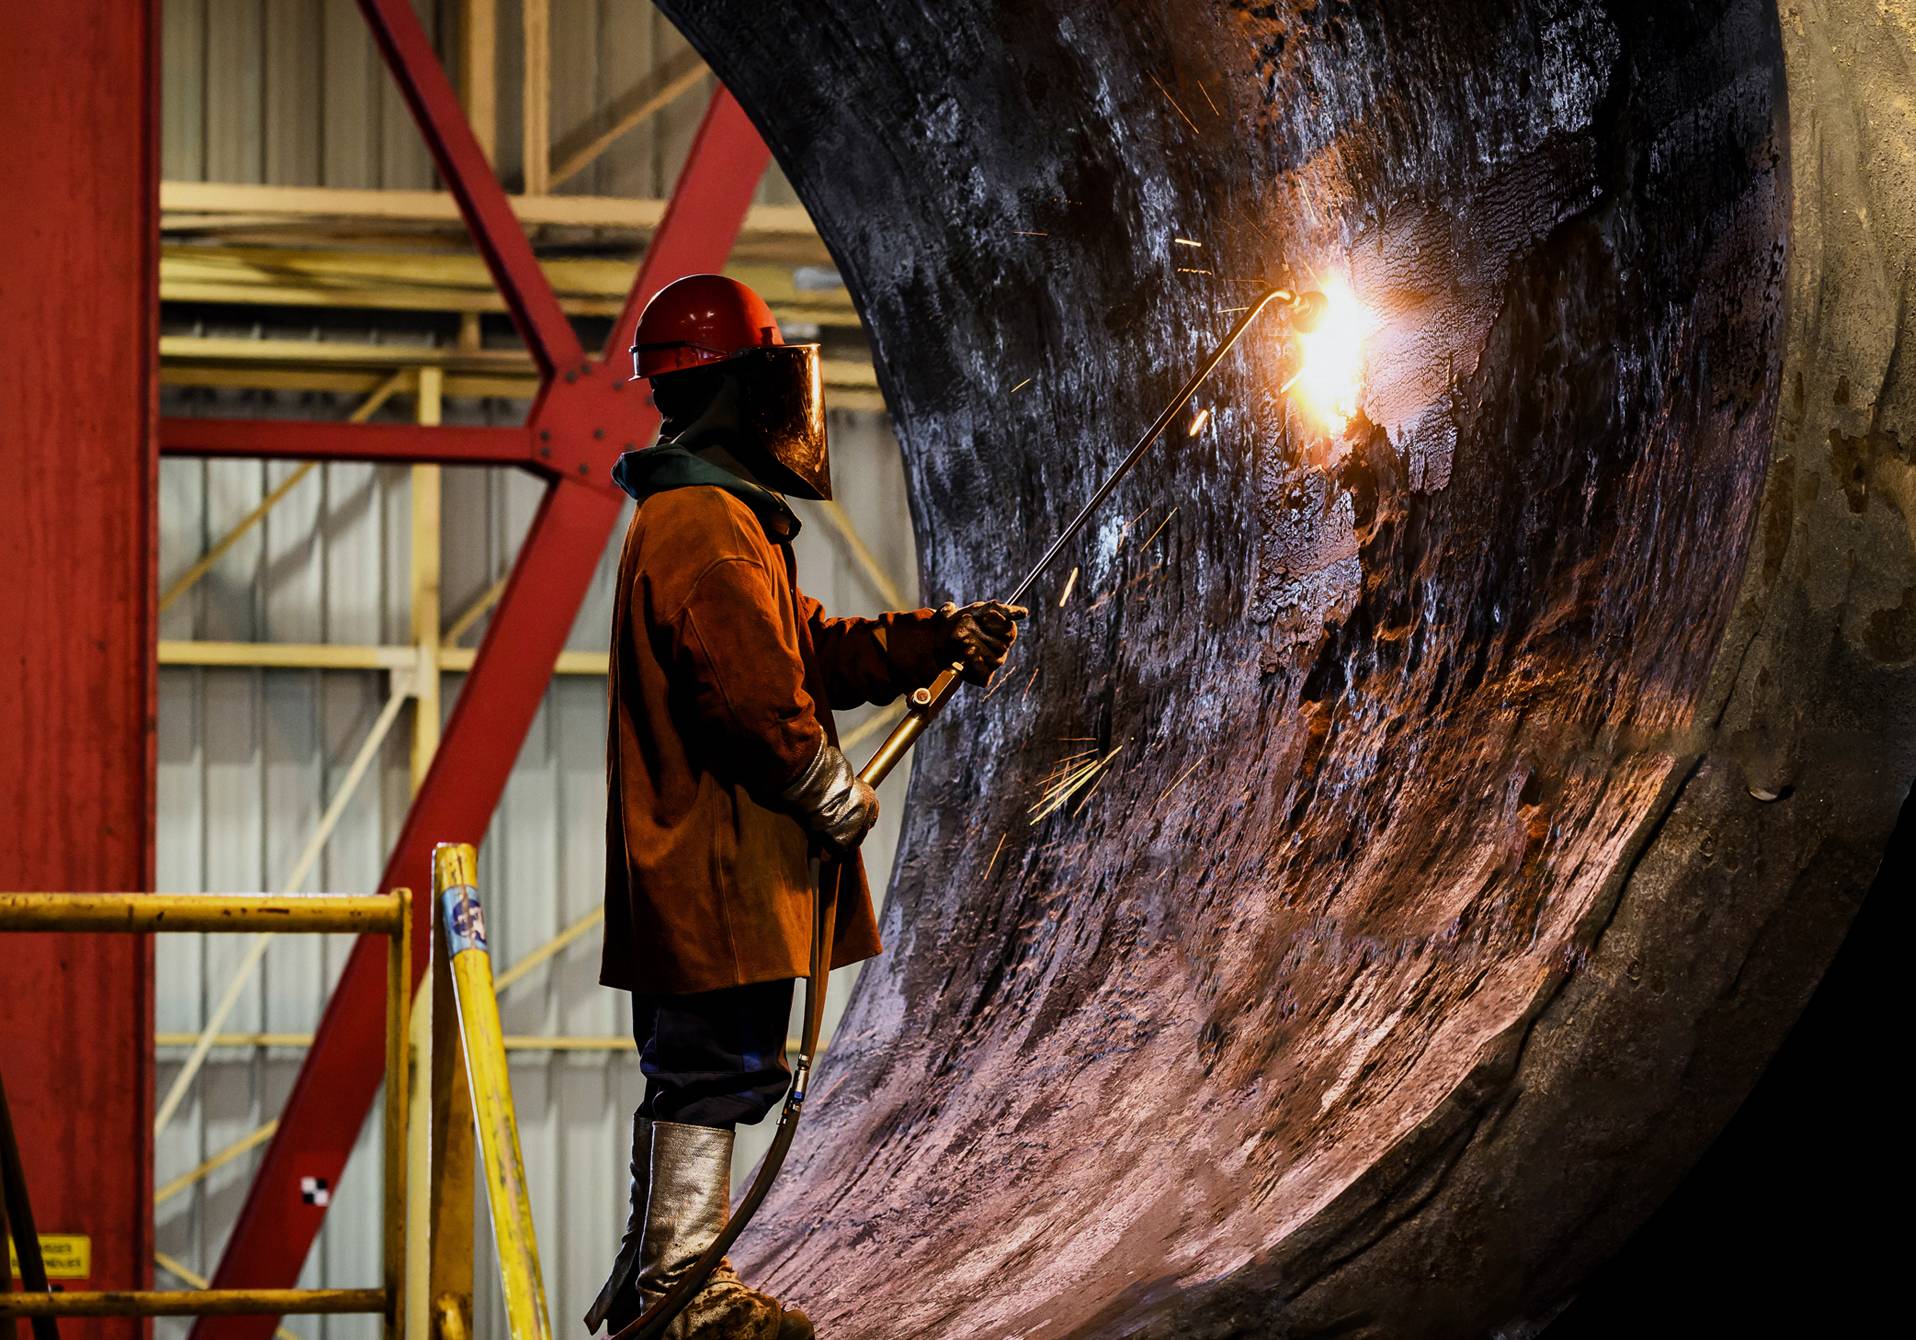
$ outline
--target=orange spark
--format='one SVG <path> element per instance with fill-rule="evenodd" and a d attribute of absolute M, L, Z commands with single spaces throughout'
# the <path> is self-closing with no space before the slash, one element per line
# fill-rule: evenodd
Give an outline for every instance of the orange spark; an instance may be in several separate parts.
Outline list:
<path fill-rule="evenodd" d="M 989 862 L 983 877 L 984 880 L 989 880 L 990 876 L 1005 845 L 1008 835 L 1008 830 L 1002 834 Z"/>
<path fill-rule="evenodd" d="M 1185 112 L 1162 82 L 1158 80 L 1156 76 L 1147 72 L 1148 75 L 1168 102 L 1194 133 L 1200 133 L 1196 124 Z"/>
<path fill-rule="evenodd" d="M 1143 543 L 1140 548 L 1148 548 L 1174 517 L 1179 509 L 1175 506 L 1166 517 Z"/>

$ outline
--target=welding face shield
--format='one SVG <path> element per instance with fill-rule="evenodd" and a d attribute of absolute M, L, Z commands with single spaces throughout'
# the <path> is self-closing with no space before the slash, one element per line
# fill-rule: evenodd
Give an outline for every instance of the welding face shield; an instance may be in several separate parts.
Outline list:
<path fill-rule="evenodd" d="M 737 386 L 737 423 L 740 445 L 761 457 L 750 462 L 771 488 L 801 497 L 825 501 L 832 497 L 819 345 L 813 344 L 759 346 L 742 352 L 720 365 Z"/>
<path fill-rule="evenodd" d="M 819 346 L 778 344 L 747 349 L 725 359 L 651 376 L 654 402 L 669 425 L 679 426 L 680 440 L 695 448 L 700 440 L 710 437 L 720 440 L 761 483 L 781 493 L 818 500 L 831 498 L 828 445 L 822 394 L 822 370 Z"/>

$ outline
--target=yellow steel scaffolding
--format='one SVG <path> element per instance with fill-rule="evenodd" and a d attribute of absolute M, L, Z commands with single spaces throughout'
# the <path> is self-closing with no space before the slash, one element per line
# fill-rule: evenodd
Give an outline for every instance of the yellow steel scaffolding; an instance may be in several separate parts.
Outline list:
<path fill-rule="evenodd" d="M 233 1289 L 0 1292 L 0 1317 L 134 1317 L 256 1314 L 381 1313 L 387 1336 L 399 1336 L 404 1318 L 407 1088 L 406 1048 L 410 1030 L 411 892 L 402 888 L 384 896 L 226 896 L 146 893 L 0 893 L 0 931 L 161 933 L 180 932 L 381 933 L 389 938 L 386 1064 L 384 1203 L 384 1285 L 379 1288 L 327 1289 Z M 17 1205 L 26 1188 L 8 1185 Z M 31 1249 L 20 1240 L 23 1261 Z M 26 1238 L 16 1221 L 16 1240 Z"/>
<path fill-rule="evenodd" d="M 412 1019 L 410 890 L 379 896 L 232 896 L 120 893 L 0 893 L 0 931 L 375 933 L 389 936 L 384 1137 L 383 1283 L 378 1288 L 51 1291 L 39 1269 L 26 1186 L 0 1086 L 0 1242 L 11 1233 L 19 1244 L 25 1290 L 11 1293 L 0 1279 L 0 1318 L 31 1319 L 38 1340 L 56 1340 L 58 1318 L 364 1313 L 381 1315 L 388 1337 L 470 1340 L 475 1146 L 484 1175 L 509 1331 L 514 1340 L 550 1340 L 551 1333 L 492 971 L 476 884 L 476 854 L 469 844 L 444 844 L 435 849 L 429 996 L 430 1030 L 415 1048 Z M 426 1121 L 413 1122 L 409 1097 L 416 1084 L 430 1092 Z"/>

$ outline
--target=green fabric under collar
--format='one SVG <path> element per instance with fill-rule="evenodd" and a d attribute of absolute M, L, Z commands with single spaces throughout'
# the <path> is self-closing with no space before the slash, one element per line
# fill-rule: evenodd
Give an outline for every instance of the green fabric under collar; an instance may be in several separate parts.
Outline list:
<path fill-rule="evenodd" d="M 780 496 L 746 480 L 680 446 L 662 442 L 647 449 L 624 452 L 612 468 L 612 479 L 627 493 L 639 502 L 657 493 L 690 486 L 709 486 L 721 488 L 743 503 L 753 512 L 770 538 L 776 542 L 788 542 L 800 531 L 800 520 Z"/>

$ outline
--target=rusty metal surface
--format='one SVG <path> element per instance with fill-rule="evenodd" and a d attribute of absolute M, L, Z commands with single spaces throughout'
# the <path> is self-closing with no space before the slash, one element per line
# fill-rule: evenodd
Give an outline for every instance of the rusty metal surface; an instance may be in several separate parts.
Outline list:
<path fill-rule="evenodd" d="M 1915 577 L 1901 503 L 1896 303 L 1839 352 L 1880 375 L 1843 421 L 1862 483 L 1823 444 L 1826 399 L 1776 415 L 1786 365 L 1814 378 L 1825 237 L 1793 277 L 1784 44 L 1774 8 L 1744 0 L 1689 5 L 921 5 L 851 0 L 793 9 L 665 3 L 759 123 L 859 296 L 904 441 L 928 598 L 980 598 L 1006 587 L 1250 294 L 1272 279 L 1340 272 L 1379 314 L 1363 432 L 1328 450 L 1285 415 L 1275 346 L 1249 350 L 1216 384 L 1208 426 L 1125 487 L 1035 616 L 1002 688 L 961 697 L 920 746 L 881 963 L 867 970 L 815 1089 L 816 1116 L 740 1262 L 841 1338 L 1529 1334 L 1657 1199 L 1736 1104 L 1835 947 L 1909 784 L 1912 683 L 1894 600 Z M 1115 755 L 1095 790 L 1032 823 L 1046 774 L 1082 750 Z M 1788 69 L 1791 97 L 1848 100 L 1838 59 Z"/>

